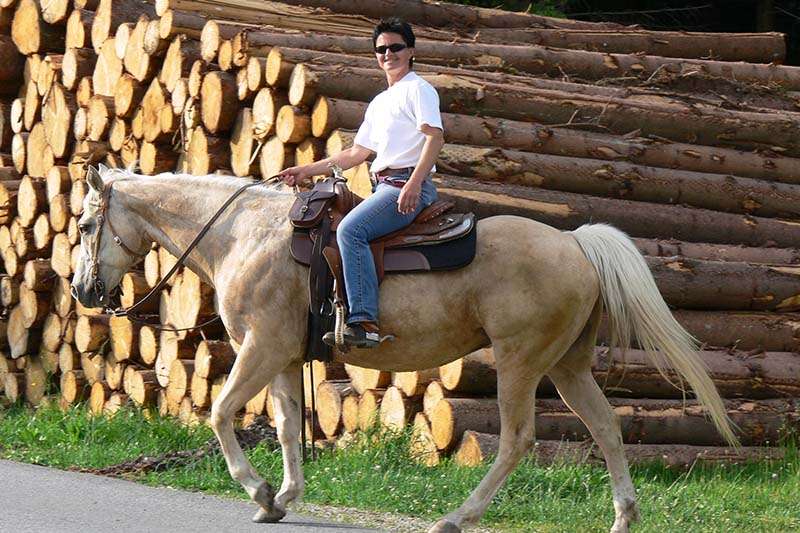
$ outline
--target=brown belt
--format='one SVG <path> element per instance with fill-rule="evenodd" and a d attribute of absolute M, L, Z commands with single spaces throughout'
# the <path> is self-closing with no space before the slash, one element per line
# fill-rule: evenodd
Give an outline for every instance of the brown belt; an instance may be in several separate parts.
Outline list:
<path fill-rule="evenodd" d="M 406 167 L 402 168 L 386 168 L 374 173 L 374 177 L 379 181 L 385 178 L 413 172 L 415 167 Z"/>

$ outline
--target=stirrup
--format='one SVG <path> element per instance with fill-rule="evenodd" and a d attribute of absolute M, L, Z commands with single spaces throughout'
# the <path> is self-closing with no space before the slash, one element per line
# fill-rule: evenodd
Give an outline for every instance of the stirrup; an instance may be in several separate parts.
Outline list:
<path fill-rule="evenodd" d="M 343 352 L 347 352 L 351 347 L 363 349 L 367 349 L 377 347 L 383 342 L 392 341 L 396 338 L 392 335 L 381 336 L 378 332 L 367 331 L 359 324 L 345 326 L 342 335 L 342 344 L 337 344 L 337 336 L 336 332 L 327 332 L 322 338 L 323 342 L 338 349 Z"/>

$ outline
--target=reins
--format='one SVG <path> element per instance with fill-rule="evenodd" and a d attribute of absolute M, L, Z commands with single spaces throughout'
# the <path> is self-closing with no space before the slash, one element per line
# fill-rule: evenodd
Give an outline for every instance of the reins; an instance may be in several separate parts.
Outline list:
<path fill-rule="evenodd" d="M 118 307 L 112 311 L 113 316 L 120 317 L 127 317 L 133 322 L 146 323 L 137 315 L 137 310 L 150 300 L 163 289 L 169 280 L 184 263 L 188 256 L 203 238 L 228 206 L 248 188 L 276 180 L 274 176 L 267 180 L 254 182 L 243 185 L 232 194 L 209 220 L 189 245 L 167 274 L 163 276 L 159 283 L 155 286 L 142 298 L 127 308 Z M 149 324 L 156 329 L 162 330 L 167 329 L 173 331 L 187 331 L 201 328 L 219 319 L 218 315 L 200 325 L 182 329 L 160 327 L 157 325 Z M 134 255 L 115 233 L 112 227 L 114 241 L 130 254 Z M 110 188 L 113 182 L 107 186 L 109 190 L 108 196 L 110 199 Z M 100 239 L 98 234 L 97 243 Z"/>

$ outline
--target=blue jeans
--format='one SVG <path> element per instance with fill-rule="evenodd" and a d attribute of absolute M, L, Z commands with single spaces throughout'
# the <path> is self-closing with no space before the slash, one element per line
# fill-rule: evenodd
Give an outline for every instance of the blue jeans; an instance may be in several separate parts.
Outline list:
<path fill-rule="evenodd" d="M 363 201 L 344 217 L 337 229 L 337 241 L 341 254 L 349 309 L 348 324 L 368 321 L 377 322 L 378 314 L 378 279 L 373 257 L 369 244 L 373 240 L 409 225 L 424 208 L 432 204 L 437 198 L 436 188 L 430 179 L 425 179 L 422 186 L 419 201 L 413 213 L 403 214 L 398 212 L 398 199 L 401 189 L 386 183 L 379 183 L 371 196 Z M 405 180 L 409 176 L 400 175 L 392 177 L 396 180 Z"/>

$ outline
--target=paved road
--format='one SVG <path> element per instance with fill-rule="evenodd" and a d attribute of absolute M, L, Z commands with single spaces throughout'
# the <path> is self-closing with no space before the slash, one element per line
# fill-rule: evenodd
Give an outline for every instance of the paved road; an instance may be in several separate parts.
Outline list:
<path fill-rule="evenodd" d="M 196 493 L 146 486 L 124 480 L 64 471 L 32 465 L 0 460 L 0 487 L 2 491 L 0 510 L 0 533 L 59 533 L 66 532 L 95 533 L 160 532 L 179 533 L 223 532 L 330 533 L 351 533 L 373 531 L 344 524 L 327 524 L 317 519 L 290 514 L 279 524 L 253 524 L 249 519 L 255 511 L 255 504 Z"/>

